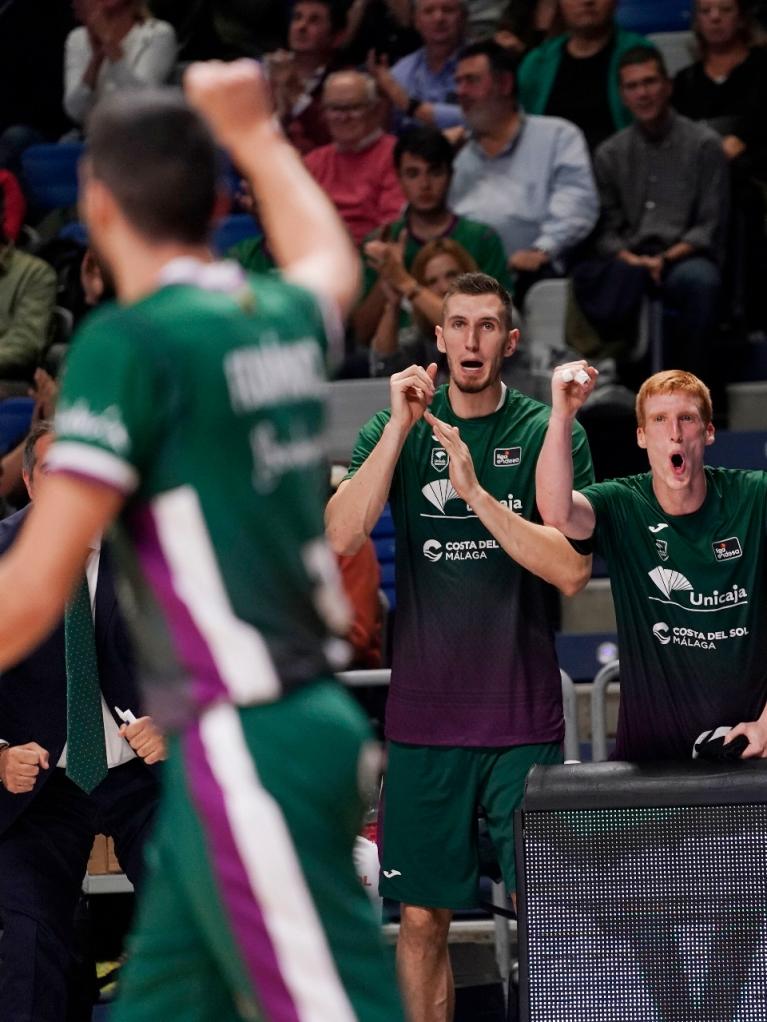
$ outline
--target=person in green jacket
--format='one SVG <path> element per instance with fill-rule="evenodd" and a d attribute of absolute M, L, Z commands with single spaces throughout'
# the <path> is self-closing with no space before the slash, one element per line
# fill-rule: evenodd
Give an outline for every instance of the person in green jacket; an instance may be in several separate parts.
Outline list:
<path fill-rule="evenodd" d="M 518 86 L 521 105 L 527 113 L 562 117 L 576 124 L 583 132 L 591 151 L 613 133 L 629 125 L 633 119 L 620 97 L 617 68 L 622 55 L 634 46 L 647 44 L 646 37 L 620 28 L 615 21 L 616 0 L 558 0 L 566 31 L 535 48 L 525 57 L 519 69 Z"/>

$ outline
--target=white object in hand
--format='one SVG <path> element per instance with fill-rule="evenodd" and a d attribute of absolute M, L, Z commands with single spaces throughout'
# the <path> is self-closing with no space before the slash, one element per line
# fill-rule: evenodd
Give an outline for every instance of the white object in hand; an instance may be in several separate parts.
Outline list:
<path fill-rule="evenodd" d="M 575 374 L 574 378 L 576 383 L 584 384 L 588 383 L 590 378 L 588 374 L 585 370 L 581 368 Z"/>
<path fill-rule="evenodd" d="M 568 369 L 561 370 L 561 380 L 566 383 L 572 382 L 574 378 L 574 374 L 572 370 Z"/>
<path fill-rule="evenodd" d="M 137 719 L 130 709 L 123 711 L 115 705 L 114 710 L 117 715 L 124 723 L 129 725 L 135 723 Z"/>

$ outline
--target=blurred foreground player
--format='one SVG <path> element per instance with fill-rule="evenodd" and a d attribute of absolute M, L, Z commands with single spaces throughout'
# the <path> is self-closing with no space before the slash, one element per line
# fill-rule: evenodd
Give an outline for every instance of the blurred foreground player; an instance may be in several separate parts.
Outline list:
<path fill-rule="evenodd" d="M 273 125 L 260 69 L 247 61 L 194 66 L 187 75 L 188 96 L 251 179 L 270 242 L 287 280 L 248 278 L 234 265 L 212 263 L 206 242 L 215 200 L 215 156 L 212 138 L 199 117 L 173 92 L 145 92 L 107 99 L 91 118 L 81 203 L 94 247 L 113 275 L 122 307 L 107 306 L 87 320 L 68 361 L 47 479 L 18 541 L 0 565 L 0 591 L 14 593 L 0 624 L 0 663 L 9 664 L 51 627 L 83 563 L 90 538 L 121 512 L 131 544 L 125 545 L 133 615 L 156 689 L 154 707 L 173 731 L 150 874 L 113 1022 L 132 1020 L 400 1020 L 394 977 L 378 938 L 369 904 L 353 873 L 351 851 L 359 820 L 358 772 L 368 733 L 359 712 L 329 675 L 338 643 L 329 634 L 346 626 L 344 605 L 321 530 L 326 467 L 322 464 L 323 305 L 331 317 L 347 311 L 356 286 L 356 258 L 333 211 Z"/>
<path fill-rule="evenodd" d="M 636 400 L 638 445 L 648 452 L 649 473 L 604 481 L 574 493 L 570 448 L 574 417 L 593 388 L 596 371 L 581 361 L 555 369 L 552 381 L 552 412 L 536 475 L 538 504 L 544 519 L 573 540 L 594 540 L 596 550 L 608 559 L 619 635 L 621 695 L 615 758 L 635 761 L 689 758 L 698 735 L 710 729 L 737 723 L 724 740 L 727 744 L 740 734 L 749 738 L 743 757 L 767 756 L 767 634 L 765 630 L 765 559 L 767 555 L 767 473 L 706 467 L 703 452 L 715 439 L 710 392 L 698 377 L 676 369 L 655 374 L 643 383 Z M 581 370 L 586 375 L 582 383 L 572 377 Z"/>

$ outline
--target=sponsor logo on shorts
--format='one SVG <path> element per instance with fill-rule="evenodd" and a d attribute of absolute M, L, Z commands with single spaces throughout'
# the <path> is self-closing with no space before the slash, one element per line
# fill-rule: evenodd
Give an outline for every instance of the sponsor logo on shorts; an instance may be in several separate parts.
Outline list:
<path fill-rule="evenodd" d="M 728 561 L 742 556 L 742 550 L 740 542 L 737 537 L 731 537 L 726 539 L 715 541 L 712 545 L 716 561 Z"/>
<path fill-rule="evenodd" d="M 494 467 L 514 467 L 520 465 L 522 451 L 521 447 L 512 447 L 508 448 L 495 448 L 493 461 Z"/>
<path fill-rule="evenodd" d="M 429 560 L 433 562 L 439 561 L 442 556 L 442 545 L 437 539 L 428 539 L 423 546 L 423 552 L 425 557 Z"/>
<path fill-rule="evenodd" d="M 395 869 L 387 870 L 385 869 L 382 871 L 385 878 L 391 879 L 397 876 L 402 876 L 401 871 Z"/>
<path fill-rule="evenodd" d="M 437 471 L 443 471 L 448 467 L 449 461 L 449 457 L 447 451 L 441 447 L 436 447 L 431 452 L 430 464 Z"/>

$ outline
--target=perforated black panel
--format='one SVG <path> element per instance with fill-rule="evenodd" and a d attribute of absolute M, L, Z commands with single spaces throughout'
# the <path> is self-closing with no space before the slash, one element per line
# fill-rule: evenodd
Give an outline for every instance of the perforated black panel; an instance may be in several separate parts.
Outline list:
<path fill-rule="evenodd" d="M 767 1022 L 767 806 L 756 804 L 524 812 L 521 846 L 523 880 L 521 962 L 523 1017 L 533 1022 Z"/>

